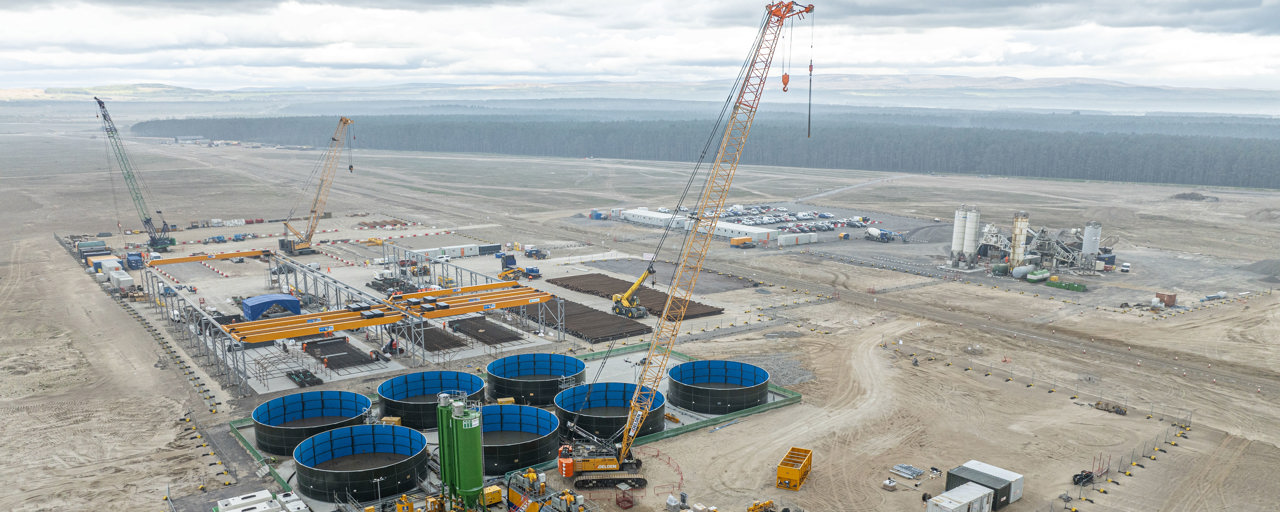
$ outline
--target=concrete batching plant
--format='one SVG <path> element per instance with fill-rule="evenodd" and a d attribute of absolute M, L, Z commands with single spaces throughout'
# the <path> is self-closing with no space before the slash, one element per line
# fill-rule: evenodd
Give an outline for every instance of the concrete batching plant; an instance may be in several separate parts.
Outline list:
<path fill-rule="evenodd" d="M 978 257 L 978 249 L 981 238 L 981 214 L 976 207 L 963 205 L 956 211 L 953 229 L 951 252 L 951 263 L 953 267 L 959 267 L 972 268 Z"/>

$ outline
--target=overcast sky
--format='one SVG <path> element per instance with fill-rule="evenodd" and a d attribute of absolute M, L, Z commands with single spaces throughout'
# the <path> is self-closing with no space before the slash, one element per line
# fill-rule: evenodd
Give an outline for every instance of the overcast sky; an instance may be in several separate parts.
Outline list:
<path fill-rule="evenodd" d="M 461 83 L 559 82 L 593 80 L 622 81 L 670 81 L 732 79 L 753 38 L 766 2 L 747 0 L 522 0 L 474 0 L 467 2 L 392 0 L 303 1 L 179 0 L 0 1 L 0 88 L 78 86 L 154 82 L 197 88 L 316 87 L 434 82 Z M 791 56 L 800 75 L 812 54 L 818 74 L 940 74 L 1031 78 L 1084 77 L 1142 84 L 1226 88 L 1280 89 L 1280 0 L 1086 0 L 1055 2 L 1008 0 L 863 0 L 818 3 L 813 18 L 795 24 L 777 58 Z"/>

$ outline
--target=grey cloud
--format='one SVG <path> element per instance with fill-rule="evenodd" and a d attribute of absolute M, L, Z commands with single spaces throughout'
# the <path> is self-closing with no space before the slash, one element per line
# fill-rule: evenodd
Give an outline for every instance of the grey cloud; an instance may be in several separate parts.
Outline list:
<path fill-rule="evenodd" d="M 260 0 L 52 0 L 43 2 L 0 0 L 0 8 L 11 10 L 30 10 L 52 6 L 97 5 L 114 7 L 156 10 L 233 13 L 243 13 L 260 12 L 272 9 L 285 2 L 281 0 L 264 1 Z M 470 0 L 465 3 L 453 0 L 291 0 L 304 4 L 383 9 L 423 10 L 444 7 L 511 5 L 523 5 L 537 0 Z"/>
<path fill-rule="evenodd" d="M 1201 32 L 1271 34 L 1280 33 L 1280 4 L 1259 0 L 1142 0 L 1134 2 L 1091 0 L 1044 2 L 1029 2 L 1017 0 L 925 0 L 904 5 L 900 0 L 864 0 L 856 2 L 815 3 L 814 21 L 818 26 L 844 25 L 859 31 L 877 31 L 890 28 L 927 28 L 950 27 L 975 28 L 1008 27 L 1034 29 L 1055 29 L 1089 23 L 1112 27 L 1154 27 L 1185 28 Z M 763 11 L 725 5 L 713 10 L 707 24 L 757 24 Z"/>

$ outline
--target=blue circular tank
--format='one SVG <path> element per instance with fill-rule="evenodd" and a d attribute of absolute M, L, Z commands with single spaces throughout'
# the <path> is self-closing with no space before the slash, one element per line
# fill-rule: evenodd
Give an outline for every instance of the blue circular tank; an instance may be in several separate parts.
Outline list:
<path fill-rule="evenodd" d="M 556 412 L 562 426 L 561 431 L 567 435 L 574 435 L 567 424 L 576 420 L 577 426 L 601 438 L 610 439 L 622 429 L 626 422 L 632 398 L 638 385 L 631 383 L 607 382 L 581 385 L 561 391 L 555 398 Z M 656 392 L 648 414 L 639 431 L 637 437 L 662 431 L 665 427 L 665 398 L 660 392 Z"/>
<path fill-rule="evenodd" d="M 267 401 L 255 408 L 253 412 L 255 443 L 260 450 L 277 455 L 289 455 L 299 443 L 312 436 L 328 430 L 363 423 L 363 414 L 371 408 L 372 401 L 362 394 L 345 391 L 311 391 L 287 395 Z"/>
<path fill-rule="evenodd" d="M 484 471 L 485 475 L 502 475 L 511 471 L 554 460 L 559 446 L 559 419 L 554 413 L 536 407 L 520 405 L 488 405 L 481 408 L 483 439 Z"/>
<path fill-rule="evenodd" d="M 738 411 L 766 403 L 768 398 L 769 373 L 762 368 L 744 363 L 720 360 L 701 360 L 688 362 L 672 367 L 668 372 L 669 377 L 667 391 L 672 405 L 695 412 L 710 414 L 725 414 Z"/>
<path fill-rule="evenodd" d="M 308 497 L 328 502 L 346 501 L 348 496 L 359 502 L 384 498 L 415 489 L 418 482 L 428 477 L 430 456 L 425 435 L 415 429 L 395 425 L 376 424 L 345 427 L 320 433 L 305 440 L 297 446 L 293 452 L 297 474 L 297 490 Z"/>
<path fill-rule="evenodd" d="M 485 382 L 479 376 L 467 373 L 454 371 L 431 371 L 406 374 L 395 377 L 380 384 L 377 390 L 381 399 L 383 416 L 399 417 L 403 426 L 418 429 L 437 428 L 436 404 L 438 396 L 441 392 L 460 392 L 467 395 L 469 400 L 480 400 L 484 394 Z"/>
<path fill-rule="evenodd" d="M 568 387 L 583 384 L 585 377 L 585 363 L 579 359 L 559 354 L 539 353 L 508 356 L 498 359 L 489 364 L 486 369 L 489 376 L 489 398 L 494 400 L 509 397 L 519 404 L 532 405 L 550 405 L 558 392 Z"/>

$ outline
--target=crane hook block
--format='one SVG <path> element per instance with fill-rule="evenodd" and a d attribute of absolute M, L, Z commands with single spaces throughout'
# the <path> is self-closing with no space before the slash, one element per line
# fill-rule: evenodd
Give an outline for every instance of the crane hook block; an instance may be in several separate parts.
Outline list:
<path fill-rule="evenodd" d="M 784 73 L 781 78 L 783 86 L 782 88 L 783 92 L 787 92 L 790 78 L 788 73 Z"/>

